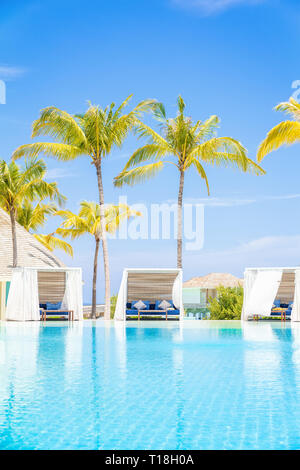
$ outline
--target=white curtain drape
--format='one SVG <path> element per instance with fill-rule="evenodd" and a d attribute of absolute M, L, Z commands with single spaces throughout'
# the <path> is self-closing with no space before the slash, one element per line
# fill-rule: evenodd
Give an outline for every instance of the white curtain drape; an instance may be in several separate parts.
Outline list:
<path fill-rule="evenodd" d="M 277 269 L 275 270 L 258 270 L 253 283 L 252 287 L 244 305 L 244 313 L 243 311 L 244 320 L 247 320 L 249 316 L 255 315 L 266 316 L 270 316 L 273 303 L 277 293 L 282 276 L 282 269 Z"/>
<path fill-rule="evenodd" d="M 245 314 L 246 308 L 245 308 L 248 302 L 251 291 L 255 280 L 257 275 L 257 270 L 246 270 L 244 274 L 244 292 L 243 305 L 241 317 L 241 320 L 247 320 L 247 318 Z"/>
<path fill-rule="evenodd" d="M 298 269 L 296 270 L 295 271 L 295 289 L 293 305 L 291 316 L 291 321 L 295 322 L 299 322 L 300 320 L 300 270 Z"/>
<path fill-rule="evenodd" d="M 122 321 L 126 319 L 126 310 L 127 290 L 127 286 L 128 274 L 127 270 L 124 270 L 123 273 L 120 287 L 117 300 L 115 312 L 114 317 L 115 320 L 120 320 Z"/>
<path fill-rule="evenodd" d="M 184 310 L 182 296 L 182 271 L 180 271 L 177 276 L 174 282 L 172 292 L 172 300 L 175 307 L 176 308 L 180 310 L 180 319 L 182 320 L 184 317 Z"/>
<path fill-rule="evenodd" d="M 83 312 L 82 289 L 82 273 L 81 268 L 75 268 L 66 271 L 66 287 L 61 309 L 73 310 L 74 314 L 74 320 L 83 320 Z"/>
<path fill-rule="evenodd" d="M 13 268 L 12 277 L 6 309 L 6 320 L 23 321 L 36 321 L 40 320 L 39 305 L 37 270 L 29 268 Z"/>

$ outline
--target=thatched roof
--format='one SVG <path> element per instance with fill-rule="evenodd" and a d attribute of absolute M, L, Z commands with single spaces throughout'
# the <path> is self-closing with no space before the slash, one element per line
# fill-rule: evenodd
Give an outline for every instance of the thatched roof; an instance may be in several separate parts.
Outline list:
<path fill-rule="evenodd" d="M 17 235 L 18 261 L 18 266 L 23 267 L 36 267 L 40 268 L 55 267 L 64 267 L 64 264 L 51 252 L 45 247 L 32 235 L 28 231 L 18 224 L 17 225 L 16 229 Z M 11 278 L 13 254 L 10 218 L 6 212 L 0 209 L 0 280 L 8 280 Z"/>
<path fill-rule="evenodd" d="M 201 277 L 195 277 L 183 283 L 183 287 L 197 287 L 205 289 L 214 289 L 221 285 L 225 287 L 236 287 L 243 284 L 243 279 L 240 279 L 228 273 L 211 273 Z"/>

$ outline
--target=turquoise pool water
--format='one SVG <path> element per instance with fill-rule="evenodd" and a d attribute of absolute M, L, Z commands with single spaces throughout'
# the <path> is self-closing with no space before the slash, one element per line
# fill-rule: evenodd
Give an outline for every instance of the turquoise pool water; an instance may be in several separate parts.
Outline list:
<path fill-rule="evenodd" d="M 129 323 L 124 327 L 98 321 L 95 326 L 92 322 L 74 323 L 20 324 L 0 323 L 0 449 L 300 449 L 300 326 L 282 325 L 278 323 L 247 323 L 243 328 L 239 322 L 223 322 L 187 321 L 180 327 L 178 323 L 151 322 Z"/>

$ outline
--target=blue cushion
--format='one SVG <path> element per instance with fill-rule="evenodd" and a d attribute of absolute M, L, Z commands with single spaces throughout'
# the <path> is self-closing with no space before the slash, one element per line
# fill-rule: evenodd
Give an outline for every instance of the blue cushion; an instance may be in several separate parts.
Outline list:
<path fill-rule="evenodd" d="M 55 315 L 60 316 L 61 314 L 61 316 L 65 315 L 66 316 L 70 314 L 67 312 L 60 312 L 62 311 L 56 312 L 47 312 L 46 310 L 46 315 L 49 316 L 57 316 Z"/>
<path fill-rule="evenodd" d="M 168 317 L 170 315 L 179 315 L 180 313 L 178 309 L 173 309 L 175 310 L 168 310 L 167 313 Z"/>
<path fill-rule="evenodd" d="M 138 316 L 138 312 L 137 309 L 126 309 L 126 315 Z M 151 316 L 152 315 L 156 316 L 157 315 L 161 315 L 157 312 L 154 312 L 150 310 L 146 311 L 141 313 L 143 314 L 140 315 L 147 315 Z M 173 310 L 168 310 L 168 316 L 173 315 L 178 315 L 180 314 L 179 310 L 175 309 Z M 162 311 L 162 315 L 166 314 L 164 313 L 166 312 Z M 53 314 L 54 316 L 54 313 Z"/>
<path fill-rule="evenodd" d="M 150 301 L 148 301 L 140 300 L 147 306 L 142 310 L 149 310 L 150 306 Z M 137 310 L 137 307 L 136 309 L 135 304 L 139 301 L 133 301 L 131 305 L 132 308 L 136 310 Z"/>
<path fill-rule="evenodd" d="M 281 312 L 275 311 L 276 312 L 272 311 L 271 314 L 273 316 L 281 316 Z M 286 312 L 285 312 L 287 316 L 290 315 L 291 315 L 291 311 L 292 311 L 291 309 L 287 309 Z M 284 312 L 282 312 L 282 315 L 284 315 Z"/>
<path fill-rule="evenodd" d="M 126 309 L 126 315 L 137 315 L 138 313 L 139 312 L 135 309 Z"/>
<path fill-rule="evenodd" d="M 279 299 L 275 299 L 274 302 L 275 307 L 278 308 L 280 307 L 280 300 Z"/>
<path fill-rule="evenodd" d="M 163 301 L 161 300 L 157 300 L 155 303 L 155 310 L 160 310 L 161 308 L 160 309 L 159 304 Z M 166 302 L 169 302 L 171 306 L 170 308 L 173 308 L 174 306 L 173 302 L 172 301 L 172 300 L 165 299 L 168 301 Z"/>
<path fill-rule="evenodd" d="M 126 309 L 126 315 L 132 315 L 137 316 L 138 314 L 138 310 L 136 309 Z M 144 315 L 151 315 L 151 310 L 147 310 L 145 313 L 143 310 L 142 315 L 146 314 Z"/>
<path fill-rule="evenodd" d="M 46 305 L 46 310 L 60 310 L 62 303 L 62 302 L 53 303 L 47 302 Z"/>

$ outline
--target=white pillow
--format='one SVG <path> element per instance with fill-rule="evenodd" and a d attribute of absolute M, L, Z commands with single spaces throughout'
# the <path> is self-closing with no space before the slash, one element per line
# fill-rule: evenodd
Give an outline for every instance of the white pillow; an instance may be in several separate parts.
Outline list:
<path fill-rule="evenodd" d="M 171 307 L 171 305 L 168 301 L 164 300 L 157 306 L 161 309 L 164 310 L 166 310 Z"/>
<path fill-rule="evenodd" d="M 146 308 L 146 304 L 141 300 L 140 300 L 134 304 L 133 307 L 137 309 L 138 310 L 144 310 Z"/>

